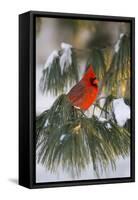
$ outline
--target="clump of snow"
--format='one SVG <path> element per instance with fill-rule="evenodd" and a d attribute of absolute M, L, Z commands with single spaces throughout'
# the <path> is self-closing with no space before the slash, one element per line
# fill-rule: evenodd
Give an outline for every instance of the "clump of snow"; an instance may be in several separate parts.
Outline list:
<path fill-rule="evenodd" d="M 72 48 L 72 45 L 62 42 L 61 45 L 62 50 L 63 49 L 67 49 Z"/>
<path fill-rule="evenodd" d="M 114 47 L 115 52 L 117 53 L 119 51 L 121 39 L 124 35 L 124 33 L 121 33 L 119 38 Z"/>
<path fill-rule="evenodd" d="M 85 111 L 85 115 L 89 118 L 91 118 L 93 114 L 93 110 L 94 111 L 94 115 L 99 118 L 101 114 L 101 109 L 97 107 L 97 105 L 94 109 L 94 105 L 92 105 Z M 105 101 L 106 97 L 102 96 L 100 98 L 102 99 L 99 100 L 100 106 L 102 108 L 103 108 Z"/>
<path fill-rule="evenodd" d="M 100 116 L 99 121 L 104 122 L 108 121 L 104 118 L 102 117 L 101 117 Z"/>
<path fill-rule="evenodd" d="M 60 139 L 61 144 L 66 135 L 64 134 L 62 134 L 60 138 Z"/>
<path fill-rule="evenodd" d="M 48 127 L 47 126 L 49 122 L 49 120 L 45 120 L 47 121 L 45 122 L 44 127 Z"/>
<path fill-rule="evenodd" d="M 105 126 L 107 127 L 105 128 L 111 129 L 112 128 L 110 124 L 106 118 L 101 117 L 100 116 L 99 121 L 103 122 L 107 122 Z"/>
<path fill-rule="evenodd" d="M 92 117 L 94 106 L 92 105 L 84 112 L 87 117 L 90 118 Z"/>
<path fill-rule="evenodd" d="M 69 44 L 65 43 L 61 43 L 61 48 L 63 51 L 62 56 L 61 54 L 60 61 L 61 72 L 63 75 L 63 71 L 67 69 L 72 63 L 72 55 L 71 57 L 72 53 L 72 49 L 71 51 L 72 46 Z"/>
<path fill-rule="evenodd" d="M 54 60 L 55 59 L 59 56 L 58 53 L 57 49 L 56 51 L 55 49 L 49 56 L 44 66 L 44 70 L 45 69 L 51 66 Z"/>
<path fill-rule="evenodd" d="M 110 123 L 107 123 L 106 126 L 106 128 L 111 129 L 111 127 Z"/>
<path fill-rule="evenodd" d="M 127 105 L 125 103 L 123 98 L 121 98 L 113 100 L 113 108 L 116 120 L 119 126 L 123 127 L 128 119 L 130 119 L 130 107 Z"/>
<path fill-rule="evenodd" d="M 60 57 L 60 62 L 61 72 L 63 75 L 63 71 L 67 69 L 72 63 L 72 49 L 71 51 L 72 45 L 65 43 L 61 43 L 61 47 L 62 51 L 63 51 L 61 56 Z M 44 66 L 44 69 L 49 68 L 50 68 L 50 67 L 52 64 L 55 58 L 56 59 L 58 57 L 59 57 L 58 51 L 56 50 L 54 50 L 49 56 L 47 59 L 47 60 Z"/>

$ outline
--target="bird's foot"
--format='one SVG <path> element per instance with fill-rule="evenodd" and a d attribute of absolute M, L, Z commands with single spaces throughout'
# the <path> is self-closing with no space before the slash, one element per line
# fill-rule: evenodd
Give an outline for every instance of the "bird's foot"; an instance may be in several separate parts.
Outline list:
<path fill-rule="evenodd" d="M 80 107 L 74 106 L 74 108 L 81 110 Z"/>

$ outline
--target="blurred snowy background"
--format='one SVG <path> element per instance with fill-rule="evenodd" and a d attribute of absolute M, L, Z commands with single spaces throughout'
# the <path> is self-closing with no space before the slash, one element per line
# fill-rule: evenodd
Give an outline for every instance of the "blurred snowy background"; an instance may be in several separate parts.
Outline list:
<path fill-rule="evenodd" d="M 42 75 L 42 71 L 45 65 L 47 59 L 53 50 L 59 49 L 62 42 L 68 43 L 75 47 L 79 49 L 88 48 L 92 43 L 94 35 L 95 37 L 95 23 L 97 23 L 96 25 L 99 26 L 98 22 L 84 21 L 78 20 L 77 23 L 77 29 L 74 20 L 63 19 L 41 18 L 37 18 L 36 25 L 37 23 L 36 29 L 37 33 L 36 42 L 36 111 L 37 115 L 43 112 L 44 110 L 49 109 L 57 97 L 50 94 L 42 94 L 39 88 L 39 82 Z M 88 166 L 87 170 L 84 171 L 79 178 L 75 178 L 70 176 L 67 171 L 63 171 L 61 167 L 57 168 L 57 173 L 52 173 L 47 170 L 40 164 L 36 163 L 36 182 L 64 181 L 73 180 L 95 179 L 98 177 L 94 174 L 92 170 L 92 166 Z M 111 167 L 110 165 L 106 173 L 105 172 L 101 174 L 100 178 L 109 178 L 126 177 L 130 177 L 130 156 L 126 157 L 128 158 L 122 159 L 121 157 L 117 159 L 116 165 L 116 169 L 114 172 Z M 103 31 L 101 34 L 105 35 L 104 31 L 108 30 L 109 35 L 99 42 L 95 45 L 105 46 L 105 39 L 107 44 L 111 45 L 115 43 L 119 37 L 120 23 L 114 22 L 106 23 L 104 21 L 102 26 L 106 28 L 105 30 L 103 27 Z M 118 125 L 123 126 L 126 120 L 130 118 L 130 108 L 124 103 L 123 99 L 114 101 L 115 113 L 117 119 Z M 83 67 L 85 64 L 83 54 L 79 60 L 80 64 L 80 77 L 84 69 Z M 122 30 L 126 28 L 122 22 L 121 26 Z"/>

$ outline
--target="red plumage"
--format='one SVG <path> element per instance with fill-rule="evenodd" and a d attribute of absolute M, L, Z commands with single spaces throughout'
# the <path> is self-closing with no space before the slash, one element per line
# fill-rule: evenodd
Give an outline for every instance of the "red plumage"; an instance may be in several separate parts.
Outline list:
<path fill-rule="evenodd" d="M 81 80 L 71 89 L 67 95 L 70 101 L 73 105 L 74 106 L 78 107 L 82 110 L 87 110 L 93 103 L 95 101 L 98 94 L 98 81 L 94 72 L 92 65 L 91 65 L 86 72 Z"/>

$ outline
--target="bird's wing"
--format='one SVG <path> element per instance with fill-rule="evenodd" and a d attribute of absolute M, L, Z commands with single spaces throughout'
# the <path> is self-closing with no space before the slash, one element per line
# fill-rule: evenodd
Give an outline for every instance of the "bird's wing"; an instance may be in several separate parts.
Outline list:
<path fill-rule="evenodd" d="M 68 96 L 72 103 L 78 102 L 78 104 L 81 100 L 82 102 L 82 99 L 85 93 L 85 86 L 83 82 L 81 81 L 77 84 L 69 91 Z"/>

